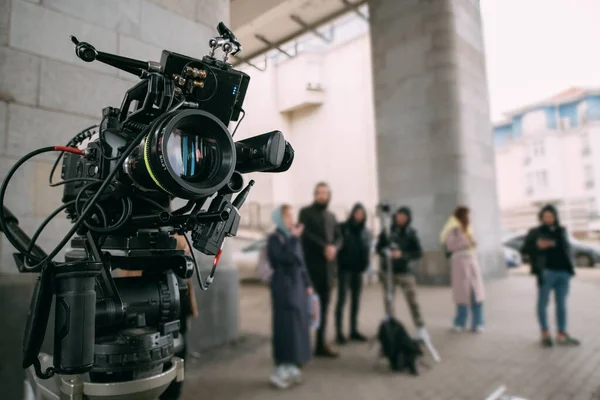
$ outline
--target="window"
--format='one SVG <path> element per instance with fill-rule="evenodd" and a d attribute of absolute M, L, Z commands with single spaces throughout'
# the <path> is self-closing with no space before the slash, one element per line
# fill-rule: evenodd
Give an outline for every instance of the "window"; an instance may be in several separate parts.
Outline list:
<path fill-rule="evenodd" d="M 590 144 L 590 138 L 588 133 L 583 133 L 581 136 L 582 155 L 586 156 L 590 155 L 591 151 Z"/>
<path fill-rule="evenodd" d="M 548 182 L 547 171 L 543 170 L 544 171 L 537 171 L 536 174 L 536 186 L 540 188 L 545 188 L 548 186 Z"/>
<path fill-rule="evenodd" d="M 591 165 L 586 165 L 584 168 L 585 187 L 589 189 L 593 188 L 595 185 L 594 173 L 593 168 Z"/>
<path fill-rule="evenodd" d="M 597 218 L 598 216 L 598 207 L 597 202 L 595 197 L 591 197 L 588 201 L 589 201 L 588 206 L 590 218 Z"/>
<path fill-rule="evenodd" d="M 526 179 L 526 193 L 528 196 L 533 194 L 533 173 L 531 173 L 531 172 L 527 174 Z"/>
<path fill-rule="evenodd" d="M 542 140 L 537 140 L 531 144 L 529 148 L 529 155 L 533 158 L 537 158 L 544 157 L 545 155 L 545 150 L 544 141 Z"/>

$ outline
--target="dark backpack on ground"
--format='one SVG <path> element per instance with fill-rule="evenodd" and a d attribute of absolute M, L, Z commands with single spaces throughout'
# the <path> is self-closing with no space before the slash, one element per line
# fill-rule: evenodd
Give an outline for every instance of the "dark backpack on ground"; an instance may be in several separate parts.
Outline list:
<path fill-rule="evenodd" d="M 378 337 L 383 355 L 388 359 L 392 370 L 400 372 L 407 370 L 413 375 L 418 375 L 416 364 L 417 358 L 424 355 L 418 343 L 410 337 L 403 325 L 399 321 L 394 318 L 389 318 L 380 324 L 378 333 Z"/>

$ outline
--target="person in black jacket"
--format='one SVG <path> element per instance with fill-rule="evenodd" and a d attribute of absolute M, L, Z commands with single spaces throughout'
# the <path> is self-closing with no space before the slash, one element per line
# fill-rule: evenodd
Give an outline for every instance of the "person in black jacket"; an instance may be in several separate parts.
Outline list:
<path fill-rule="evenodd" d="M 418 331 L 418 336 L 425 336 L 424 322 L 422 317 L 417 299 L 416 290 L 416 280 L 411 267 L 412 262 L 422 258 L 422 250 L 416 230 L 411 225 L 411 210 L 407 207 L 402 207 L 394 214 L 389 239 L 383 231 L 379 236 L 376 248 L 376 250 L 381 257 L 381 278 L 384 283 L 384 297 L 387 302 L 386 279 L 387 263 L 385 257 L 384 250 L 390 247 L 391 251 L 393 274 L 393 288 L 400 286 L 404 294 L 410 310 L 413 321 Z M 392 302 L 389 306 L 391 315 L 394 315 Z"/>
<path fill-rule="evenodd" d="M 328 210 L 331 194 L 329 186 L 323 182 L 316 184 L 314 192 L 314 203 L 300 211 L 298 220 L 304 227 L 301 239 L 305 260 L 314 289 L 320 300 L 320 324 L 316 334 L 315 357 L 336 357 L 340 355 L 326 344 L 326 336 L 327 316 L 331 291 L 335 284 L 337 272 L 336 256 L 342 244 L 342 237 L 334 214 Z"/>
<path fill-rule="evenodd" d="M 338 254 L 338 297 L 336 311 L 337 344 L 346 344 L 346 338 L 343 333 L 342 326 L 343 313 L 348 289 L 350 289 L 351 297 L 350 320 L 350 340 L 365 342 L 367 338 L 358 332 L 358 315 L 362 282 L 362 276 L 369 264 L 371 240 L 369 233 L 366 228 L 366 210 L 362 204 L 356 203 L 353 208 L 347 221 L 339 225 L 343 240 L 343 244 Z"/>
<path fill-rule="evenodd" d="M 550 293 L 554 290 L 558 330 L 556 337 L 557 344 L 564 345 L 580 345 L 579 341 L 568 334 L 567 329 L 567 299 L 571 278 L 575 273 L 567 231 L 559 222 L 558 213 L 555 207 L 550 204 L 540 209 L 539 218 L 541 222 L 540 226 L 531 230 L 527 235 L 522 251 L 529 256 L 532 267 L 532 271 L 538 278 L 539 285 L 537 310 L 539 323 L 542 333 L 541 344 L 545 347 L 551 347 L 553 343 L 549 330 L 547 319 L 547 306 L 549 301 Z"/>

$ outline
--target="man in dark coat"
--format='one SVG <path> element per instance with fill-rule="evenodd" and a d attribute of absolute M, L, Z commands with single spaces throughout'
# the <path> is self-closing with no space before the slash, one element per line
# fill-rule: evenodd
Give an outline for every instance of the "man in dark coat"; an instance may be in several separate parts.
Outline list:
<path fill-rule="evenodd" d="M 416 279 L 412 270 L 412 262 L 422 258 L 422 250 L 416 230 L 411 225 L 411 210 L 407 207 L 400 207 L 394 215 L 390 232 L 389 239 L 383 231 L 379 236 L 375 250 L 381 255 L 381 263 L 382 279 L 385 284 L 387 265 L 384 250 L 389 248 L 391 251 L 393 274 L 393 288 L 400 286 L 404 294 L 410 310 L 413 321 L 418 330 L 418 336 L 425 336 L 424 323 L 417 300 L 416 289 Z M 392 315 L 394 315 L 393 308 L 393 304 L 387 304 Z M 387 303 L 386 286 L 384 283 L 384 294 L 385 300 Z"/>
<path fill-rule="evenodd" d="M 343 244 L 338 254 L 338 299 L 336 309 L 337 344 L 346 344 L 346 338 L 343 333 L 342 326 L 343 313 L 349 288 L 351 296 L 350 321 L 350 340 L 365 342 L 367 337 L 359 333 L 357 323 L 363 274 L 369 266 L 371 238 L 366 226 L 366 210 L 362 204 L 356 203 L 351 211 L 348 220 L 340 225 L 340 229 L 343 239 Z"/>
<path fill-rule="evenodd" d="M 302 209 L 299 216 L 299 221 L 304 227 L 302 238 L 302 244 L 306 263 L 313 286 L 320 299 L 321 305 L 321 311 L 320 326 L 316 334 L 315 356 L 326 357 L 337 357 L 338 353 L 329 348 L 326 343 L 326 336 L 327 314 L 331 290 L 334 286 L 337 272 L 336 255 L 342 244 L 342 237 L 334 214 L 327 210 L 331 196 L 329 186 L 322 182 L 315 187 L 313 204 Z"/>
<path fill-rule="evenodd" d="M 540 225 L 528 232 L 522 249 L 523 253 L 529 256 L 532 268 L 532 272 L 538 279 L 538 299 L 537 310 L 539 323 L 542 333 L 541 344 L 545 347 L 551 347 L 553 343 L 549 330 L 547 318 L 547 307 L 551 292 L 555 291 L 555 302 L 558 328 L 556 338 L 557 343 L 563 345 L 578 345 L 579 341 L 571 337 L 567 331 L 567 299 L 571 278 L 575 272 L 567 231 L 559 222 L 558 213 L 555 207 L 550 204 L 541 209 L 539 215 Z"/>

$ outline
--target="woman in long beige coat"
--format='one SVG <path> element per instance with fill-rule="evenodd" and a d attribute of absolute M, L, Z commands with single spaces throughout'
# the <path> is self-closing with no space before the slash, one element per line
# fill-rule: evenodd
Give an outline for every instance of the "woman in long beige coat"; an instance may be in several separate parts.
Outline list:
<path fill-rule="evenodd" d="M 484 327 L 483 310 L 483 302 L 485 298 L 485 293 L 482 276 L 476 253 L 476 243 L 473 237 L 469 219 L 470 213 L 469 209 L 461 206 L 457 208 L 446 224 L 441 234 L 441 241 L 451 255 L 451 277 L 454 300 L 457 306 L 456 316 L 453 325 L 454 331 L 461 332 L 466 328 L 469 306 L 471 307 L 471 329 L 475 332 L 482 332 Z"/>

